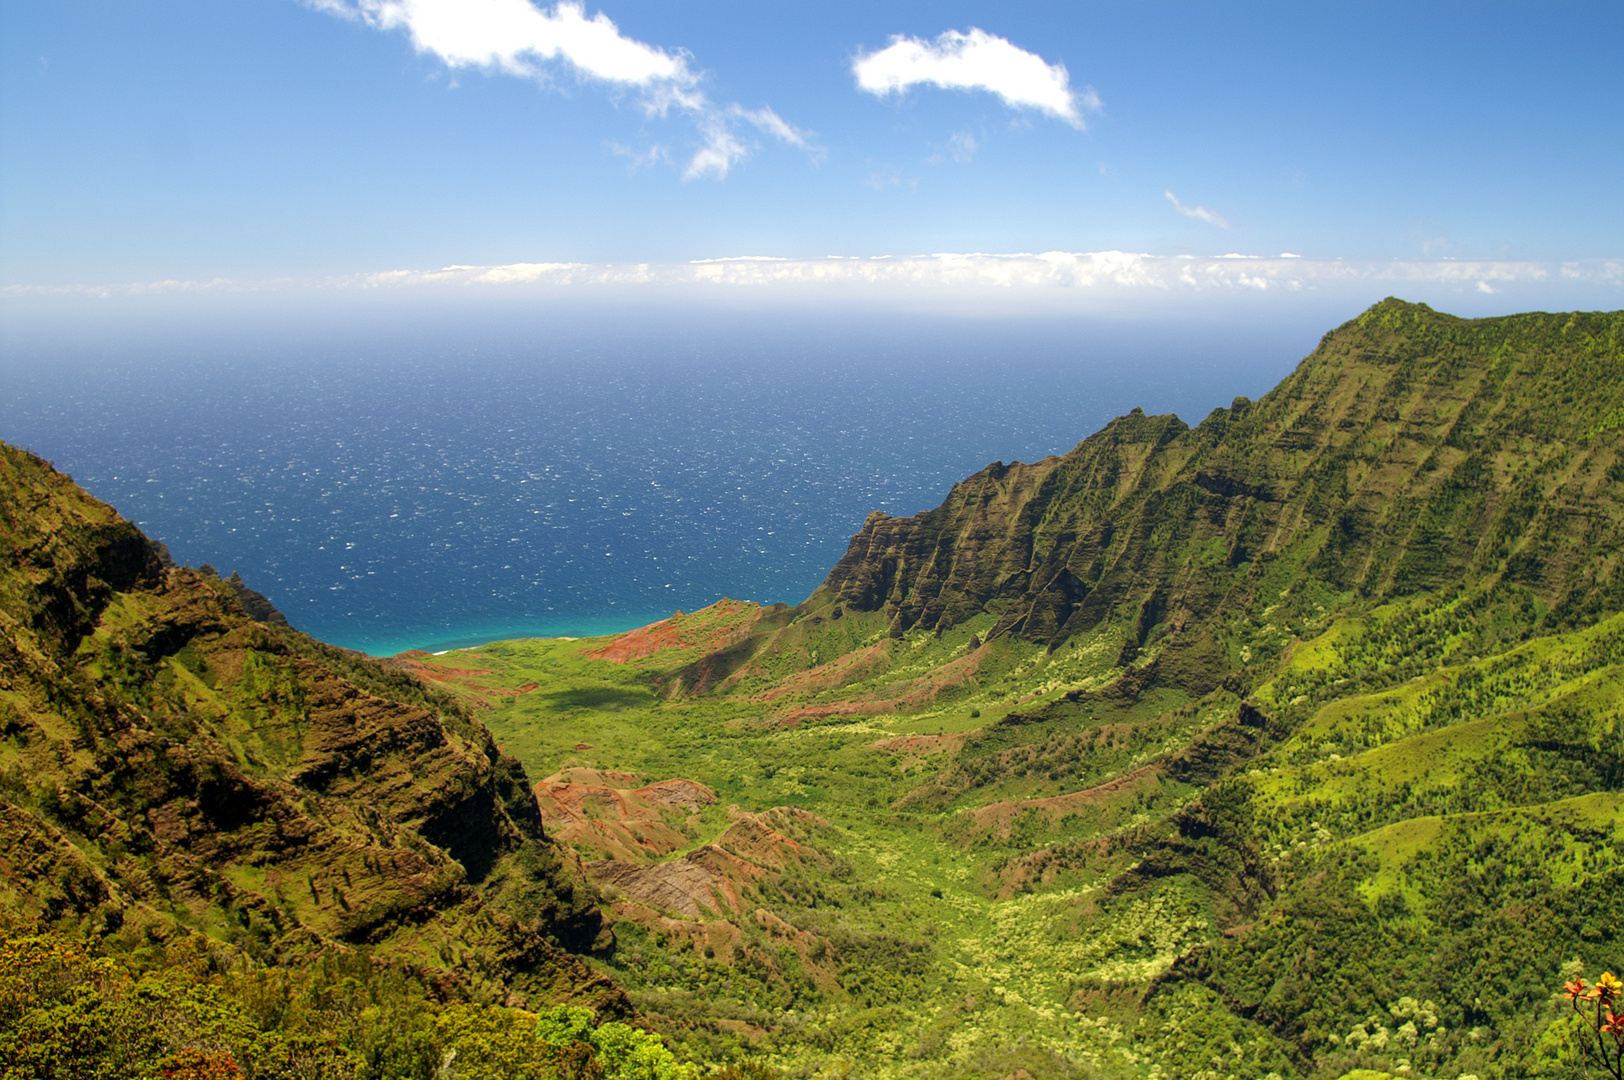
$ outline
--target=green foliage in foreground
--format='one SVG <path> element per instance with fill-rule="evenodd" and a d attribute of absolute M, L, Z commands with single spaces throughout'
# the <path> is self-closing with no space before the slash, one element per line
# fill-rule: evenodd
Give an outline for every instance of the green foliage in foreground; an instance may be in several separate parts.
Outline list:
<path fill-rule="evenodd" d="M 115 954 L 74 933 L 34 927 L 8 933 L 0 947 L 0 1076 L 7 1080 L 329 1080 L 695 1080 L 701 1073 L 695 1064 L 679 1062 L 657 1035 L 617 1021 L 599 1024 L 587 1008 L 560 1006 L 536 1014 L 492 1005 L 436 1002 L 420 983 L 356 955 L 335 955 L 300 969 L 255 966 L 199 937 Z"/>
<path fill-rule="evenodd" d="M 764 880 L 749 902 L 827 945 L 806 956 L 834 979 L 820 980 L 749 920 L 740 920 L 741 952 L 711 952 L 687 936 L 623 921 L 609 970 L 657 1026 L 697 1058 L 762 1052 L 796 1075 L 887 1077 L 1123 1076 L 1332 1078 L 1362 1070 L 1366 1076 L 1517 1078 L 1564 1075 L 1562 1013 L 1552 994 L 1566 976 L 1616 963 L 1624 945 L 1606 906 L 1624 884 L 1624 767 L 1620 767 L 1624 617 L 1548 637 L 1515 632 L 1526 593 L 1505 589 L 1430 595 L 1325 623 L 1250 698 L 1277 733 L 1202 792 L 1157 775 L 1048 815 L 1036 802 L 995 825 L 974 816 L 996 796 L 1051 794 L 1041 770 L 1069 755 L 1078 768 L 1061 790 L 1146 762 L 1154 772 L 1182 768 L 1191 732 L 1222 730 L 1237 701 L 1224 690 L 1170 710 L 1150 693 L 1132 703 L 1101 693 L 1043 697 L 1053 669 L 1092 647 L 1088 638 L 1047 657 L 1010 650 L 997 681 L 1040 699 L 948 752 L 887 750 L 901 736 L 961 730 L 956 706 L 780 727 L 759 723 L 760 706 L 735 698 L 623 701 L 612 712 L 583 708 L 571 685 L 636 685 L 658 661 L 620 666 L 585 658 L 600 642 L 512 642 L 461 655 L 510 683 L 541 679 L 555 698 L 507 698 L 490 715 L 491 726 L 539 771 L 576 757 L 657 775 L 689 775 L 749 809 L 794 801 L 835 823 L 813 840 L 831 860 Z M 928 664 L 961 648 L 968 630 L 904 638 L 893 651 Z M 984 773 L 948 810 L 908 794 Z M 728 821 L 720 805 L 701 814 L 699 841 L 713 839 Z"/>
<path fill-rule="evenodd" d="M 534 781 L 569 769 L 555 817 L 574 840 L 616 936 L 591 958 L 665 1039 L 563 1008 L 536 1015 L 451 998 L 499 999 L 511 984 L 425 985 L 335 951 L 299 971 L 254 967 L 187 945 L 106 955 L 69 934 L 32 933 L 13 940 L 0 987 L 0 1080 L 13 1076 L 684 1077 L 694 1062 L 760 1057 L 799 1080 L 1335 1080 L 1517 1080 L 1572 1075 L 1576 1017 L 1556 988 L 1624 956 L 1615 903 L 1624 883 L 1624 333 L 1624 313 L 1466 321 L 1389 300 L 1339 330 L 1279 389 L 1187 428 L 1174 417 L 1125 416 L 1062 459 L 983 470 L 925 516 L 871 519 L 826 586 L 796 608 L 724 602 L 614 640 L 521 641 L 395 661 L 460 695 Z M 238 683 L 256 740 L 291 685 L 255 660 Z M 711 789 L 650 816 L 621 814 L 621 792 L 679 776 Z M 462 919 L 435 950 L 448 975 L 469 970 Z M 110 650 L 89 657 L 110 686 L 123 686 L 133 653 Z M 32 807 L 62 826 L 80 806 L 25 788 Z M 460 787 L 450 775 L 409 789 L 416 802 Z M 164 669 L 188 688 L 199 671 L 185 653 Z M 391 689 L 357 660 L 356 686 Z M 513 899 L 499 862 L 486 887 Z M 82 850 L 121 854 L 97 833 Z"/>

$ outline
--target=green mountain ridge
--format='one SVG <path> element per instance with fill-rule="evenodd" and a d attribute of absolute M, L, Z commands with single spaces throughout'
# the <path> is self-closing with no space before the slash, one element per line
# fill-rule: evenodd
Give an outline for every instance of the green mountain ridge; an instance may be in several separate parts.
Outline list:
<path fill-rule="evenodd" d="M 546 839 L 521 766 L 499 753 L 488 732 L 452 701 L 373 663 L 247 615 L 232 584 L 212 573 L 170 566 L 136 529 L 32 455 L 0 447 L 0 540 L 11 553 L 0 589 L 0 893 L 9 908 L 53 919 L 83 919 L 105 931 L 160 941 L 197 930 L 273 962 L 312 959 L 333 946 L 362 945 L 468 993 L 515 1001 L 573 996 L 626 1012 L 620 992 L 567 953 L 607 939 L 592 893 L 570 858 Z"/>
<path fill-rule="evenodd" d="M 748 810 L 785 802 L 824 815 L 834 828 L 819 844 L 896 893 L 867 899 L 838 879 L 804 870 L 757 886 L 762 911 L 822 941 L 832 962 L 748 980 L 750 942 L 729 968 L 683 967 L 681 942 L 742 921 L 718 908 L 699 920 L 620 899 L 615 917 L 655 929 L 649 947 L 678 965 L 658 982 L 610 963 L 633 997 L 701 1045 L 748 1021 L 787 1067 L 815 1073 L 843 1052 L 864 1075 L 1002 1075 L 1019 1066 L 1036 1075 L 1336 1075 L 1361 1066 L 1418 1075 L 1548 1075 L 1552 1000 L 1564 963 L 1617 964 L 1594 898 L 1614 882 L 1619 776 L 1613 617 L 1620 609 L 1624 315 L 1538 315 L 1467 321 L 1389 299 L 1336 331 L 1276 390 L 1187 426 L 1174 417 L 1123 416 L 1064 456 L 988 469 L 955 486 L 941 507 L 904 520 L 873 514 L 823 586 L 798 608 L 717 608 L 604 642 L 488 645 L 455 661 L 540 685 L 536 697 L 486 698 L 492 729 L 538 770 L 567 760 L 698 780 Z M 888 932 L 918 973 L 880 996 L 864 991 Z M 773 1000 L 781 1013 L 832 1002 L 839 1022 L 798 1034 L 760 1012 Z M 863 1032 L 884 1031 L 901 1058 L 863 1052 Z M 837 988 L 793 990 L 829 974 Z M 1314 925 L 1342 936 L 1320 947 Z"/>
<path fill-rule="evenodd" d="M 1032 465 L 994 465 L 956 486 L 940 508 L 905 520 L 873 514 L 820 591 L 852 608 L 885 611 L 893 633 L 952 625 L 983 611 L 999 616 L 991 636 L 1013 632 L 1051 647 L 1115 620 L 1139 649 L 1159 637 L 1197 681 L 1233 667 L 1233 655 L 1206 656 L 1214 646 L 1236 647 L 1222 630 L 1209 646 L 1182 631 L 1252 608 L 1268 575 L 1258 561 L 1296 564 L 1326 597 L 1297 599 L 1282 617 L 1311 622 L 1321 601 L 1350 593 L 1365 601 L 1423 591 L 1489 573 L 1527 586 L 1556 610 L 1554 626 L 1619 608 L 1621 579 L 1603 552 L 1616 548 L 1617 538 L 1587 532 L 1616 521 L 1616 441 L 1606 438 L 1624 416 L 1624 386 L 1617 381 L 1617 316 L 1526 316 L 1468 322 L 1389 300 L 1327 337 L 1318 350 L 1262 401 L 1216 411 L 1192 431 L 1175 417 L 1120 417 L 1069 454 Z"/>
<path fill-rule="evenodd" d="M 0 587 L 7 632 L 0 875 L 14 904 L 122 935 L 193 928 L 294 966 L 327 949 L 369 950 L 475 999 L 537 1005 L 567 997 L 637 1013 L 691 1060 L 755 1060 L 795 1077 L 1537 1077 L 1568 1071 L 1560 982 L 1624 963 L 1612 902 L 1624 880 L 1624 314 L 1535 314 L 1467 321 L 1390 299 L 1334 331 L 1275 391 L 1188 424 L 1135 411 L 1056 458 L 990 466 L 911 519 L 872 514 L 823 585 L 796 608 L 724 602 L 609 639 L 516 641 L 372 664 L 247 615 L 241 583 L 162 564 L 134 530 L 27 455 L 8 451 L 3 524 L 18 559 Z"/>

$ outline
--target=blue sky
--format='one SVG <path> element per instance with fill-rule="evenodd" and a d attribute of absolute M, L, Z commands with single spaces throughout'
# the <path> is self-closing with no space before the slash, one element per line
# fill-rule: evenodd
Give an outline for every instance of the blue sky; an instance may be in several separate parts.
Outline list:
<path fill-rule="evenodd" d="M 1624 292 L 1623 4 L 1461 3 L 682 3 L 613 0 L 574 11 L 517 0 L 262 0 L 131 3 L 19 0 L 0 12 L 0 286 L 25 299 L 48 291 L 186 282 L 186 287 L 486 282 L 491 275 L 424 277 L 444 268 L 572 263 L 569 281 L 644 262 L 691 283 L 693 260 L 772 255 L 788 265 L 746 267 L 754 277 L 832 280 L 824 256 L 1122 252 L 1154 258 L 1104 274 L 1119 287 L 1148 281 L 1163 293 L 1191 275 L 1176 256 L 1254 255 L 1271 260 L 1245 273 L 1208 259 L 1196 278 L 1230 289 L 1322 288 L 1406 266 L 1417 291 L 1515 304 L 1519 293 L 1573 306 L 1618 306 Z M 1040 285 L 1102 279 L 1050 261 L 1015 268 Z M 556 288 L 564 271 L 530 269 L 499 281 Z M 975 264 L 966 281 L 1000 283 L 1014 264 Z M 892 283 L 946 273 L 936 261 L 890 272 Z"/>
<path fill-rule="evenodd" d="M 0 433 L 57 462 L 191 559 L 237 569 L 310 628 L 363 645 L 334 532 L 305 524 L 344 511 L 362 541 L 394 535 L 389 517 L 362 520 L 393 493 L 394 474 L 330 507 L 327 477 L 377 468 L 434 440 L 440 477 L 415 489 L 448 497 L 452 523 L 375 551 L 371 615 L 397 637 L 430 634 L 401 596 L 438 608 L 433 639 L 551 630 L 515 619 L 621 600 L 642 612 L 731 594 L 798 600 L 875 506 L 911 513 L 986 461 L 1058 452 L 1133 404 L 1197 420 L 1238 393 L 1261 395 L 1331 328 L 1389 294 L 1464 315 L 1624 306 L 1624 3 L 930 2 L 605 1 L 584 6 L 512 0 L 3 0 L 0 25 Z M 571 461 L 600 488 L 546 527 L 633 535 L 626 517 L 592 507 L 666 484 L 704 501 L 762 446 L 805 447 L 795 471 L 752 470 L 762 499 L 822 493 L 795 533 L 715 554 L 766 527 L 741 495 L 703 536 L 656 518 L 604 573 L 647 583 L 668 558 L 715 560 L 684 596 L 606 591 L 536 545 L 522 568 L 461 533 L 468 470 L 492 458 L 490 438 L 540 467 Z M 552 575 L 564 592 L 515 584 L 519 571 Z M 454 549 L 458 565 L 430 569 L 424 552 Z"/>

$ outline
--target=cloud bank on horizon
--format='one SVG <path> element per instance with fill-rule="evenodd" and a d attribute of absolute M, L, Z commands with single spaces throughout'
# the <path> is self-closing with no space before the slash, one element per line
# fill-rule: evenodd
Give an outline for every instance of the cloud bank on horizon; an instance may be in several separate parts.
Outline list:
<path fill-rule="evenodd" d="M 1071 89 L 1069 73 L 1063 64 L 1052 64 L 1004 39 L 973 26 L 967 33 L 949 29 L 932 41 L 896 34 L 886 48 L 857 56 L 852 65 L 858 88 L 877 96 L 901 95 L 913 86 L 928 85 L 946 89 L 984 91 L 995 95 L 1011 108 L 1038 110 L 1082 130 L 1085 111 L 1099 111 L 1103 106 L 1093 87 L 1086 87 L 1079 93 Z"/>
<path fill-rule="evenodd" d="M 708 290 L 772 290 L 780 300 L 803 296 L 823 302 L 830 287 L 863 300 L 907 294 L 928 305 L 933 293 L 956 305 L 967 293 L 978 296 L 988 311 L 1033 300 L 1048 306 L 1133 303 L 1240 294 L 1304 297 L 1316 293 L 1431 290 L 1456 295 L 1492 295 L 1520 287 L 1551 287 L 1602 292 L 1613 303 L 1624 293 L 1624 260 L 1530 261 L 1500 260 L 1348 261 L 1304 258 L 1290 253 L 1267 257 L 1234 253 L 1217 256 L 1163 256 L 1121 251 L 1047 253 L 943 253 L 903 256 L 831 256 L 819 259 L 743 256 L 670 263 L 599 264 L 576 262 L 529 262 L 494 265 L 454 265 L 431 270 L 391 270 L 311 280 L 237 281 L 163 281 L 110 286 L 0 286 L 0 297 L 91 296 L 273 292 L 294 289 L 364 292 L 419 288 L 532 287 L 557 296 L 584 288 L 605 287 L 624 295 L 672 287 Z"/>
<path fill-rule="evenodd" d="M 641 106 L 649 115 L 664 116 L 673 108 L 692 116 L 704 141 L 684 167 L 685 180 L 705 176 L 723 179 L 733 167 L 749 157 L 754 148 L 737 132 L 741 122 L 802 150 L 815 151 L 806 134 L 785 121 L 767 106 L 752 110 L 737 104 L 716 107 L 699 87 L 702 75 L 691 67 L 685 51 L 672 52 L 628 37 L 601 11 L 588 19 L 581 3 L 563 0 L 547 11 L 526 0 L 307 0 L 311 7 L 385 31 L 405 30 L 418 53 L 434 55 L 451 69 L 472 68 L 532 79 L 546 86 L 554 80 L 550 63 L 563 62 L 582 78 L 642 92 Z"/>

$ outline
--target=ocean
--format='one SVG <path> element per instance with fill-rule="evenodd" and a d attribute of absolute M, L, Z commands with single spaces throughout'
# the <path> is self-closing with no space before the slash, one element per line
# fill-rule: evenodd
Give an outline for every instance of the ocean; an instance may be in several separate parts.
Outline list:
<path fill-rule="evenodd" d="M 0 361 L 0 438 L 37 452 L 168 546 L 177 561 L 239 572 L 302 629 L 332 643 L 381 655 L 418 647 L 435 651 L 507 637 L 598 634 L 630 628 L 725 597 L 795 604 L 816 588 L 871 510 L 906 516 L 937 505 L 955 482 L 995 460 L 1033 460 L 1064 451 L 1134 405 L 1198 422 L 1212 408 L 1265 392 L 1311 349 L 1323 326 L 1022 320 L 725 311 L 620 313 L 598 310 L 487 322 L 454 319 L 336 330 L 256 324 L 251 332 L 179 337 L 148 331 L 88 343 L 9 342 Z"/>

